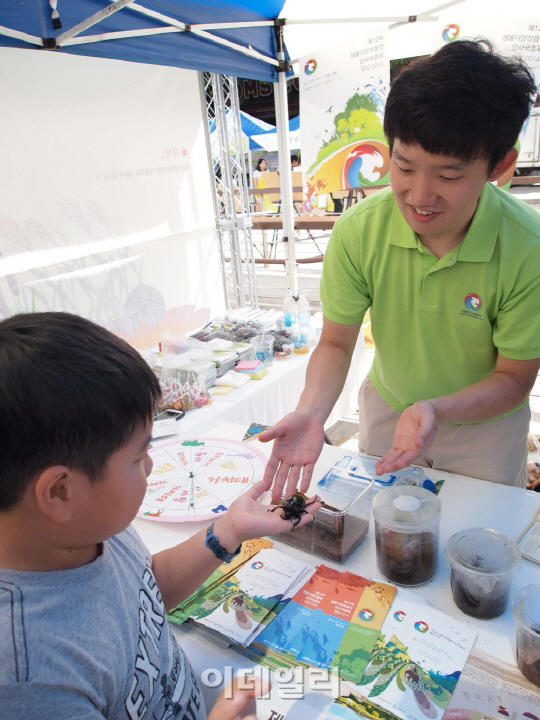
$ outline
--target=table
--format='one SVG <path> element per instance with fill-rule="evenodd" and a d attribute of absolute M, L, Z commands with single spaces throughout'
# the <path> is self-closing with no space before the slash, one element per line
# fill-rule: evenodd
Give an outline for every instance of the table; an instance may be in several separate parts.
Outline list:
<path fill-rule="evenodd" d="M 294 216 L 294 224 L 295 230 L 332 230 L 336 220 L 341 216 L 338 214 L 333 214 L 325 213 L 324 215 L 306 216 Z M 283 222 L 281 214 L 271 216 L 252 216 L 252 228 L 255 230 L 283 230 Z"/>
<path fill-rule="evenodd" d="M 218 422 L 230 421 L 239 423 L 247 428 L 251 422 L 273 425 L 296 407 L 304 387 L 307 366 L 311 355 L 311 350 L 309 354 L 301 355 L 293 354 L 285 360 L 275 360 L 267 375 L 261 380 L 251 380 L 242 387 L 235 389 L 227 395 L 214 397 L 212 405 L 188 411 L 183 419 L 178 421 L 179 438 L 187 439 L 202 435 L 208 435 L 209 430 Z M 344 388 L 326 424 L 328 428 L 341 417 L 349 414 L 356 409 L 356 401 L 359 385 L 367 371 L 365 347 L 361 333 L 359 338 Z"/>
<path fill-rule="evenodd" d="M 453 602 L 449 582 L 450 569 L 444 567 L 444 547 L 450 536 L 461 529 L 474 526 L 489 526 L 516 538 L 528 524 L 540 506 L 540 494 L 435 470 L 429 470 L 429 476 L 434 479 L 446 479 L 439 496 L 442 504 L 439 570 L 433 581 L 413 590 L 431 605 L 468 625 L 477 632 L 476 648 L 504 661 L 514 663 L 514 624 L 509 606 L 501 617 L 491 620 L 477 620 L 462 613 Z M 191 661 L 197 676 L 209 668 L 217 669 L 251 667 L 250 663 L 233 650 L 217 647 L 194 635 L 175 628 L 174 632 Z M 136 518 L 134 525 L 144 541 L 153 553 L 183 541 L 206 525 L 206 523 L 160 523 Z M 326 560 L 321 562 L 336 568 L 353 572 L 375 580 L 386 582 L 376 567 L 374 529 L 371 521 L 368 535 L 345 563 L 339 565 Z M 523 586 L 540 582 L 540 566 L 523 559 L 521 565 L 514 575 L 511 593 L 512 598 Z M 348 451 L 325 445 L 314 472 L 314 483 L 324 475 L 328 465 L 332 465 Z M 240 440 L 245 429 L 243 425 L 224 423 L 213 428 L 211 436 Z M 277 549 L 313 565 L 319 564 L 321 560 L 315 556 L 275 541 Z M 207 708 L 211 707 L 220 689 L 203 688 Z M 268 456 L 272 448 L 259 442 L 258 448 Z M 315 718 L 314 711 L 310 708 L 307 714 L 297 716 Z"/>

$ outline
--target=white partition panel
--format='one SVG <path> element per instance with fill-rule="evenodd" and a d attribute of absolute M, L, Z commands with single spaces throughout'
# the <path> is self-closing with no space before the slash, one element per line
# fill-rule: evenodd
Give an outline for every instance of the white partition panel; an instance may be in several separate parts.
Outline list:
<path fill-rule="evenodd" d="M 0 147 L 0 318 L 22 311 L 61 310 L 78 313 L 105 326 L 141 347 L 156 341 L 163 326 L 184 330 L 197 326 L 219 312 L 224 304 L 197 72 L 189 70 L 100 59 L 1 48 L 0 53 L 0 105 L 2 112 Z"/>

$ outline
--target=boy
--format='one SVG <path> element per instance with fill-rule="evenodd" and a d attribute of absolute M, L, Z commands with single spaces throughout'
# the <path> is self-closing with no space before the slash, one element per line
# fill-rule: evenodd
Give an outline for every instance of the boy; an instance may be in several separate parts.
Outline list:
<path fill-rule="evenodd" d="M 148 453 L 155 404 L 160 395 L 159 383 L 138 352 L 106 330 L 78 316 L 61 313 L 20 314 L 0 323 L 0 650 L 0 709 L 5 720 L 112 719 L 198 720 L 206 716 L 200 690 L 188 662 L 167 625 L 165 612 L 190 595 L 220 564 L 238 551 L 243 540 L 292 529 L 292 525 L 256 501 L 267 486 L 258 482 L 213 523 L 213 542 L 203 529 L 183 544 L 150 556 L 130 525 L 143 499 L 152 463 Z M 213 720 L 232 720 L 249 697 L 221 701 L 209 717 Z"/>
<path fill-rule="evenodd" d="M 259 437 L 262 442 L 277 438 L 264 480 L 277 476 L 272 497 L 277 498 L 287 482 L 287 496 L 294 490 L 303 468 L 301 488 L 305 493 L 323 442 L 323 424 L 342 389 L 364 314 L 370 308 L 376 356 L 370 373 L 359 393 L 359 449 L 383 457 L 376 466 L 379 474 L 403 468 L 411 462 L 505 484 L 525 487 L 529 412 L 528 399 L 540 362 L 540 217 L 536 211 L 491 184 L 510 171 L 517 157 L 515 144 L 537 90 L 529 70 L 521 62 L 496 55 L 487 44 L 455 40 L 430 57 L 413 63 L 394 81 L 386 105 L 384 125 L 391 153 L 390 188 L 366 199 L 337 219 L 325 257 L 321 287 L 324 322 L 322 336 L 309 364 L 305 389 L 296 411 Z"/>

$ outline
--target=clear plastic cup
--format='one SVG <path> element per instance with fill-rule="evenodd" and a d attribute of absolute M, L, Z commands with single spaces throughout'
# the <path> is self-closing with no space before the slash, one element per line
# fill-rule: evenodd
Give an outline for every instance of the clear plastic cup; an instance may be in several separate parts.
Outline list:
<path fill-rule="evenodd" d="M 451 565 L 451 584 L 454 601 L 459 609 L 466 614 L 477 618 L 488 619 L 500 616 L 507 607 L 513 573 L 520 563 L 521 553 L 514 540 L 499 531 L 487 528 L 470 528 L 458 532 L 449 539 L 446 546 L 446 556 Z"/>
<path fill-rule="evenodd" d="M 512 610 L 516 625 L 516 653 L 518 666 L 523 675 L 531 682 L 540 687 L 540 585 L 529 585 L 521 590 L 512 601 Z"/>
<path fill-rule="evenodd" d="M 414 486 L 393 486 L 380 491 L 373 502 L 373 512 L 375 528 L 377 565 L 380 571 L 390 582 L 406 586 L 417 586 L 429 582 L 436 574 L 438 566 L 439 530 L 441 504 L 437 496 L 428 490 Z"/>
<path fill-rule="evenodd" d="M 255 335 L 250 341 L 254 348 L 256 356 L 256 359 L 264 363 L 266 367 L 270 367 L 273 362 L 273 349 L 274 337 L 271 335 Z"/>

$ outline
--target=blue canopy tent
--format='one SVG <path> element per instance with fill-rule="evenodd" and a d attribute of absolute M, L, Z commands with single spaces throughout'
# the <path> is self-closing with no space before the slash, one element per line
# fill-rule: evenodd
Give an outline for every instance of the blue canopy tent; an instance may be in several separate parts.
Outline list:
<path fill-rule="evenodd" d="M 69 2 L 41 0 L 31 2 L 3 2 L 0 14 L 0 45 L 21 48 L 37 47 L 67 53 L 179 67 L 276 82 L 279 64 L 274 23 L 284 4 L 284 0 L 205 0 L 201 2 L 170 0 L 144 0 L 144 6 L 132 0 L 118 0 L 104 6 L 103 0 L 73 0 Z"/>

